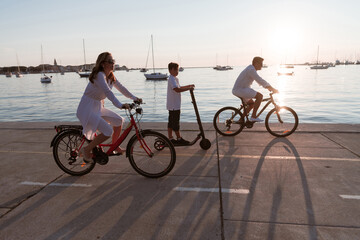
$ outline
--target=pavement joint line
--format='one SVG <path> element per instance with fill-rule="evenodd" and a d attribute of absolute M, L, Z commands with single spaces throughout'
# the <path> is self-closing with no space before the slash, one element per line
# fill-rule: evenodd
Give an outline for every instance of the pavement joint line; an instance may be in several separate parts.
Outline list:
<path fill-rule="evenodd" d="M 210 188 L 192 187 L 176 187 L 172 189 L 175 191 L 192 192 L 219 192 L 219 188 Z M 221 188 L 221 192 L 226 193 L 243 194 L 248 194 L 249 192 L 249 190 L 247 189 L 231 189 Z"/>
<path fill-rule="evenodd" d="M 345 158 L 323 157 L 310 157 L 302 156 L 298 157 L 290 156 L 284 156 L 254 155 L 240 155 L 236 154 L 232 155 L 228 154 L 219 154 L 218 156 L 221 158 L 245 158 L 258 159 L 262 158 L 269 159 L 273 159 L 294 160 L 298 160 L 296 159 L 305 160 L 320 160 L 325 161 L 329 160 L 334 161 L 343 161 L 356 162 L 360 162 L 360 158 Z M 37 154 L 52 154 L 52 152 L 30 151 L 18 151 L 4 150 L 0 150 L 0 153 L 21 153 L 26 154 L 24 153 Z M 213 154 L 193 154 L 181 153 L 177 153 L 177 156 L 188 157 L 199 156 L 212 157 L 215 155 Z"/>
<path fill-rule="evenodd" d="M 322 133 L 322 137 L 323 136 L 336 144 L 349 151 L 355 155 L 359 157 L 360 157 L 360 155 L 348 148 L 342 144 L 341 144 L 333 139 L 326 135 L 326 133 Z"/>
<path fill-rule="evenodd" d="M 224 213 L 223 200 L 222 191 L 220 191 L 219 194 L 220 210 L 221 228 L 221 239 L 224 240 L 225 240 L 225 236 L 224 219 Z M 216 139 L 215 137 L 216 142 L 216 146 L 217 164 L 218 176 L 219 188 L 222 189 L 221 178 L 221 167 L 219 153 L 219 146 L 218 135 L 219 134 L 215 133 Z"/>
<path fill-rule="evenodd" d="M 229 158 L 227 157 L 236 158 L 250 158 L 257 159 L 261 158 L 270 159 L 275 159 L 294 160 L 298 160 L 296 159 L 305 160 L 325 160 L 344 161 L 348 161 L 359 162 L 360 158 L 344 158 L 324 157 L 309 157 L 301 156 L 297 157 L 293 156 L 279 156 L 259 155 L 244 155 L 232 154 L 234 155 L 226 154 L 219 154 L 219 157 L 224 158 Z M 177 156 L 197 156 L 195 155 L 210 157 L 208 156 L 213 156 L 213 154 L 193 154 L 179 153 L 181 154 L 177 154 Z"/>
<path fill-rule="evenodd" d="M 18 184 L 23 185 L 40 186 L 46 186 L 63 187 L 92 187 L 92 185 L 90 184 L 85 184 L 67 183 L 49 183 L 51 184 L 46 183 L 36 182 L 25 181 Z"/>
<path fill-rule="evenodd" d="M 305 160 L 325 160 L 344 161 L 352 161 L 356 162 L 360 161 L 360 158 L 343 158 L 325 157 L 306 157 L 298 156 L 300 157 L 290 156 L 277 156 L 259 155 L 219 155 L 221 156 L 227 158 L 225 157 L 240 158 L 252 158 L 257 159 L 261 158 L 270 159 L 274 159 L 293 160 L 298 160 L 296 159 Z"/>
<path fill-rule="evenodd" d="M 304 226 L 318 227 L 329 228 L 338 228 L 355 229 L 359 229 L 360 227 L 360 226 L 354 226 L 338 225 L 334 225 L 316 224 L 301 223 L 291 222 L 281 222 L 269 221 L 251 220 L 244 220 L 240 219 L 238 220 L 234 219 L 230 219 L 226 218 L 225 221 L 232 222 L 244 222 L 249 223 L 266 224 L 285 225 Z"/>
<path fill-rule="evenodd" d="M 48 152 L 34 151 L 18 151 L 14 150 L 16 151 L 8 150 L 0 150 L 0 153 L 20 153 L 27 154 L 25 153 L 36 154 L 52 154 L 52 152 Z"/>
<path fill-rule="evenodd" d="M 338 195 L 344 199 L 351 199 L 360 200 L 360 195 Z"/>

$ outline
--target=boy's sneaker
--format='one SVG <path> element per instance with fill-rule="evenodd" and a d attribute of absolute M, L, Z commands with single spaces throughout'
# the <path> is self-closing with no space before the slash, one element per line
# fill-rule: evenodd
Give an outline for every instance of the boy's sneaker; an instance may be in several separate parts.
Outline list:
<path fill-rule="evenodd" d="M 186 145 L 188 145 L 190 142 L 182 138 L 181 138 L 177 140 L 177 144 Z"/>
<path fill-rule="evenodd" d="M 177 144 L 177 140 L 176 140 L 172 138 L 172 139 L 169 140 L 171 141 L 173 145 Z"/>
<path fill-rule="evenodd" d="M 263 122 L 263 120 L 259 118 L 255 118 L 251 117 L 250 120 L 250 121 L 255 122 Z"/>

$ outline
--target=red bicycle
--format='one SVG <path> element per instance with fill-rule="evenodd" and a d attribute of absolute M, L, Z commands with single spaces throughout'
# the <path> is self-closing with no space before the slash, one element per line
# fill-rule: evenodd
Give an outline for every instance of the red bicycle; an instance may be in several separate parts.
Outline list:
<path fill-rule="evenodd" d="M 92 152 L 92 157 L 93 161 L 85 162 L 80 154 L 80 150 L 85 144 L 89 142 L 82 133 L 82 125 L 61 125 L 55 126 L 57 133 L 50 144 L 53 149 L 53 155 L 56 163 L 63 171 L 71 175 L 78 176 L 84 175 L 88 173 L 94 168 L 96 163 L 103 165 L 107 164 L 110 156 L 119 156 L 113 152 L 126 138 L 132 129 L 135 128 L 135 133 L 128 142 L 126 149 L 126 155 L 129 159 L 130 163 L 134 170 L 145 177 L 154 178 L 162 177 L 170 172 L 174 166 L 176 161 L 176 152 L 174 147 L 170 140 L 161 133 L 151 130 L 141 130 L 139 123 L 143 112 L 139 102 L 130 103 L 130 108 L 126 110 L 127 115 L 130 120 L 128 127 L 122 133 L 114 144 L 101 144 L 94 148 Z"/>

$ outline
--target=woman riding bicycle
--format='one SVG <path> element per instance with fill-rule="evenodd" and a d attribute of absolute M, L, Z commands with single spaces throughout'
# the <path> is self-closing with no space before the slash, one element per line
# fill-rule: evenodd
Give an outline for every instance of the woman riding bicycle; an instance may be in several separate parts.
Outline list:
<path fill-rule="evenodd" d="M 279 91 L 272 87 L 268 82 L 263 79 L 257 74 L 257 70 L 261 70 L 263 63 L 264 58 L 258 57 L 254 57 L 251 65 L 250 65 L 243 70 L 238 77 L 235 83 L 232 91 L 233 95 L 238 96 L 236 97 L 242 98 L 250 105 L 245 114 L 248 114 L 253 107 L 253 111 L 251 116 L 250 121 L 258 122 L 262 122 L 263 120 L 256 117 L 257 111 L 263 99 L 263 95 L 250 87 L 255 79 L 258 84 L 271 91 L 276 93 Z M 255 102 L 251 99 L 255 97 Z"/>
<path fill-rule="evenodd" d="M 87 146 L 81 149 L 82 154 L 85 161 L 91 161 L 91 150 L 99 144 L 103 142 L 112 136 L 112 142 L 114 143 L 120 135 L 124 119 L 114 112 L 104 107 L 104 99 L 107 98 L 119 109 L 129 109 L 129 104 L 122 104 L 116 97 L 112 91 L 113 86 L 125 96 L 133 100 L 142 101 L 142 99 L 136 97 L 127 90 L 116 78 L 113 72 L 115 61 L 110 52 L 104 52 L 99 55 L 97 59 L 96 64 L 91 73 L 89 78 L 89 82 L 82 97 L 77 110 L 77 116 L 83 127 L 83 133 L 87 139 L 92 140 Z M 94 138 L 96 130 L 102 133 Z M 117 151 L 122 154 L 122 149 L 118 148 Z"/>

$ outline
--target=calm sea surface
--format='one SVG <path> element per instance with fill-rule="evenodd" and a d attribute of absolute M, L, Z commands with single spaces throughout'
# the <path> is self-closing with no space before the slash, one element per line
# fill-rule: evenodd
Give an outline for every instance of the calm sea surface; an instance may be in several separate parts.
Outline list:
<path fill-rule="evenodd" d="M 278 101 L 283 105 L 293 108 L 297 113 L 301 123 L 360 123 L 360 65 L 342 65 L 324 70 L 312 70 L 305 66 L 294 66 L 294 76 L 278 76 L 278 66 L 271 66 L 257 72 L 272 85 L 280 90 L 281 94 L 277 94 Z M 28 74 L 21 78 L 6 78 L 5 75 L 0 75 L 1 88 L 0 93 L 0 121 L 77 121 L 76 110 L 79 102 L 87 83 L 87 79 L 81 78 L 75 73 L 65 73 L 65 75 L 53 74 L 52 84 L 40 84 L 40 74 Z M 231 92 L 235 80 L 244 67 L 236 67 L 231 71 L 216 71 L 211 68 L 187 68 L 179 73 L 180 85 L 195 84 L 195 95 L 202 122 L 211 122 L 216 111 L 225 106 L 238 106 L 240 102 Z M 166 97 L 167 81 L 147 81 L 142 73 L 138 71 L 118 71 L 114 73 L 119 81 L 135 95 L 142 98 L 147 104 L 143 105 L 144 113 L 142 121 L 151 122 L 167 122 Z M 182 105 L 181 122 L 196 122 L 195 115 L 189 92 L 182 92 Z M 106 106 L 125 117 L 125 112 L 112 106 L 111 102 L 107 101 Z M 254 82 L 253 87 L 267 97 L 268 91 L 260 87 Z M 122 103 L 130 101 L 123 96 L 114 88 L 113 90 Z M 161 70 L 163 73 L 167 72 L 166 68 Z M 265 119 L 264 112 L 261 117 Z"/>

